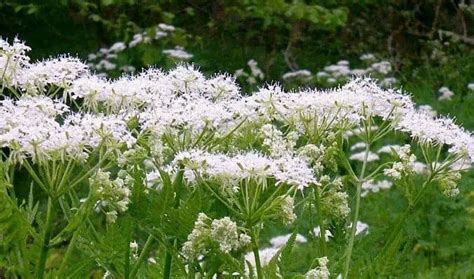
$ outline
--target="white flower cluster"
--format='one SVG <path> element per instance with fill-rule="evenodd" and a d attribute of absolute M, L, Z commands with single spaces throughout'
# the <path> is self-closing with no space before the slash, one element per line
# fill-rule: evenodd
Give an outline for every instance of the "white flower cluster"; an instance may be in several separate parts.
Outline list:
<path fill-rule="evenodd" d="M 473 91 L 474 91 L 474 83 L 469 83 L 467 86 L 468 90 Z"/>
<path fill-rule="evenodd" d="M 376 152 L 379 154 L 395 154 L 396 156 L 400 156 L 396 154 L 403 154 L 403 150 L 408 148 L 408 146 L 407 145 L 403 146 L 395 144 L 390 144 L 382 147 Z M 413 173 L 418 174 L 422 174 L 426 172 L 427 168 L 426 164 L 419 161 L 414 161 L 409 164 L 409 165 Z"/>
<path fill-rule="evenodd" d="M 324 235 L 325 240 L 326 242 L 330 240 L 333 236 L 333 235 L 330 230 L 327 230 L 326 228 Z M 313 235 L 318 238 L 321 237 L 321 230 L 319 226 L 318 226 L 313 229 Z"/>
<path fill-rule="evenodd" d="M 201 150 L 189 150 L 177 154 L 175 159 L 171 165 L 176 166 L 182 163 L 188 171 L 185 173 L 187 180 L 191 182 L 196 180 L 194 173 L 195 172 L 204 177 L 229 179 L 239 181 L 250 177 L 259 178 L 273 177 L 280 183 L 295 186 L 299 188 L 307 187 L 311 184 L 318 184 L 311 169 L 305 161 L 299 157 L 285 156 L 278 158 L 272 158 L 253 152 L 244 153 L 235 155 L 230 155 L 219 153 L 211 153 Z"/>
<path fill-rule="evenodd" d="M 324 157 L 324 154 L 327 148 L 323 145 L 317 146 L 313 144 L 307 144 L 298 150 L 299 155 L 309 162 L 313 163 L 317 163 L 320 162 L 320 158 Z"/>
<path fill-rule="evenodd" d="M 131 242 L 130 241 L 129 245 L 132 258 L 137 259 L 138 257 L 138 244 L 135 240 Z"/>
<path fill-rule="evenodd" d="M 326 210 L 328 214 L 335 218 L 340 219 L 344 219 L 348 216 L 350 212 L 349 201 L 349 195 L 344 191 L 343 180 L 339 177 L 332 179 L 327 175 L 321 176 L 321 183 L 326 190 L 323 194 L 323 205 Z"/>
<path fill-rule="evenodd" d="M 26 43 L 21 41 L 16 37 L 11 45 L 6 41 L 0 38 L 0 69 L 2 86 L 11 87 L 17 87 L 19 82 L 18 79 L 20 76 L 18 72 L 29 65 L 30 58 L 25 54 L 32 49 L 24 44 Z"/>
<path fill-rule="evenodd" d="M 356 226 L 356 231 L 355 235 L 364 235 L 368 233 L 369 228 L 368 224 L 365 223 L 360 221 L 357 221 Z M 325 240 L 326 242 L 333 238 L 333 233 L 332 235 L 331 231 L 326 229 L 324 234 Z M 319 226 L 316 226 L 313 230 L 313 235 L 318 238 L 321 237 L 321 230 Z M 349 230 L 352 228 L 352 223 L 346 228 Z"/>
<path fill-rule="evenodd" d="M 131 190 L 130 192 L 130 187 L 134 180 L 124 171 L 120 171 L 116 179 L 112 180 L 110 172 L 105 172 L 100 169 L 89 179 L 89 184 L 96 189 L 99 199 L 95 206 L 95 210 L 98 212 L 102 212 L 105 214 L 107 222 L 112 223 L 116 221 L 118 214 L 127 211 L 130 200 Z"/>
<path fill-rule="evenodd" d="M 236 223 L 232 221 L 228 216 L 221 219 L 215 219 L 213 220 L 203 213 L 199 213 L 198 217 L 195 223 L 192 231 L 188 236 L 187 240 L 183 245 L 182 250 L 183 256 L 189 260 L 195 260 L 202 256 L 206 255 L 212 248 L 212 245 L 217 245 L 220 251 L 227 254 L 232 251 L 236 251 L 246 246 L 251 242 L 251 238 L 246 233 L 240 233 Z"/>
<path fill-rule="evenodd" d="M 306 273 L 305 278 L 308 279 L 329 279 L 330 275 L 329 269 L 328 269 L 327 265 L 329 261 L 326 256 L 318 259 L 319 266 L 316 268 L 310 270 Z"/>
<path fill-rule="evenodd" d="M 265 77 L 263 71 L 259 68 L 258 63 L 254 60 L 252 59 L 247 62 L 247 64 L 250 68 L 250 72 L 248 72 L 243 69 L 239 69 L 235 71 L 234 76 L 237 79 L 241 78 L 245 79 L 245 82 L 251 85 L 255 85 L 258 81 L 262 81 Z"/>
<path fill-rule="evenodd" d="M 362 185 L 362 191 L 361 196 L 363 197 L 367 196 L 369 192 L 371 192 L 375 193 L 380 191 L 381 190 L 385 189 L 389 189 L 392 187 L 393 183 L 387 180 L 373 181 L 375 180 L 367 180 L 369 181 L 364 181 Z"/>
<path fill-rule="evenodd" d="M 45 96 L 32 97 L 24 94 L 20 99 L 16 100 L 8 98 L 0 102 L 0 145 L 11 149 L 14 161 L 20 162 L 24 159 L 30 157 L 36 162 L 47 160 L 65 160 L 69 158 L 76 159 L 81 161 L 87 158 L 89 149 L 97 148 L 103 141 L 113 141 L 123 143 L 130 147 L 136 142 L 127 129 L 126 122 L 117 115 L 106 116 L 99 114 L 76 113 L 70 112 L 68 107 L 63 103 L 54 100 Z"/>
<path fill-rule="evenodd" d="M 348 201 L 349 197 L 347 193 L 343 191 L 341 191 L 336 188 L 337 189 L 331 189 L 328 194 L 326 198 L 326 201 L 330 209 L 330 214 L 337 218 L 345 218 L 349 215 L 350 211 L 349 203 Z"/>
<path fill-rule="evenodd" d="M 273 248 L 280 248 L 285 246 L 291 237 L 291 234 L 284 234 L 286 235 L 281 235 L 273 237 L 269 241 Z M 295 238 L 295 243 L 300 243 L 298 244 L 307 243 L 307 238 L 300 234 L 297 234 Z"/>
<path fill-rule="evenodd" d="M 369 233 L 369 228 L 368 224 L 365 223 L 360 221 L 357 221 L 356 226 L 356 235 L 367 234 Z M 353 228 L 352 227 L 352 224 L 350 224 L 349 229 Z"/>
<path fill-rule="evenodd" d="M 259 250 L 259 255 L 260 263 L 262 267 L 267 266 L 274 257 L 280 250 L 280 248 L 272 247 L 268 247 Z M 250 252 L 245 255 L 245 261 L 250 264 L 253 270 L 254 275 L 256 271 L 256 267 L 255 254 Z M 246 274 L 250 273 L 248 269 L 248 263 L 246 266 Z"/>
<path fill-rule="evenodd" d="M 34 63 L 30 63 L 30 59 L 25 53 L 31 49 L 18 39 L 14 40 L 12 46 L 6 41 L 0 38 L 0 63 L 1 81 L 3 87 L 19 88 L 24 91 L 31 94 L 36 94 L 45 92 L 47 86 L 52 87 L 66 88 L 70 85 L 72 81 L 82 76 L 89 74 L 88 66 L 81 62 L 79 59 L 67 56 L 61 56 L 57 58 L 48 59 Z"/>
<path fill-rule="evenodd" d="M 269 124 L 265 124 L 261 129 L 262 133 L 264 137 L 263 145 L 268 148 L 270 153 L 272 157 L 280 157 L 286 155 L 284 154 L 289 154 L 293 153 L 293 150 L 299 137 L 299 135 L 294 131 L 289 133 L 284 137 L 282 132 L 273 125 Z"/>
<path fill-rule="evenodd" d="M 294 200 L 292 197 L 288 196 L 284 198 L 282 202 L 282 218 L 284 223 L 288 225 L 292 224 L 295 221 L 297 217 L 295 213 L 294 212 Z"/>
<path fill-rule="evenodd" d="M 301 79 L 304 81 L 308 81 L 312 79 L 312 74 L 310 71 L 306 70 L 295 70 L 297 71 L 288 72 L 282 75 L 283 80 L 300 79 Z"/>
<path fill-rule="evenodd" d="M 117 59 L 119 54 L 125 51 L 136 47 L 142 44 L 149 44 L 154 41 L 158 41 L 170 36 L 176 29 L 174 26 L 162 23 L 159 23 L 154 29 L 154 34 L 152 35 L 148 32 L 142 32 L 134 34 L 132 40 L 129 42 L 117 42 L 108 48 L 101 48 L 95 53 L 88 54 L 88 65 L 94 70 L 101 72 L 105 72 L 114 70 L 118 68 L 117 63 L 118 65 Z M 177 46 L 173 49 L 166 49 L 161 52 L 168 57 L 179 60 L 186 60 L 190 59 L 194 56 L 189 53 L 181 46 Z M 119 70 L 123 72 L 135 72 L 135 67 L 128 65 L 123 65 Z M 105 76 L 105 74 L 101 74 L 101 76 Z"/>
<path fill-rule="evenodd" d="M 388 61 L 383 60 L 379 62 L 373 54 L 364 54 L 359 59 L 366 64 L 366 68 L 361 68 L 351 69 L 349 61 L 345 60 L 338 61 L 336 64 L 326 66 L 323 71 L 319 71 L 316 75 L 316 79 L 321 82 L 331 85 L 345 81 L 350 78 L 355 76 L 356 77 L 371 75 L 377 78 L 379 83 L 383 87 L 387 88 L 391 87 L 397 83 L 397 79 L 389 75 L 392 73 L 392 64 Z"/>
<path fill-rule="evenodd" d="M 169 57 L 172 58 L 180 60 L 188 60 L 192 58 L 194 56 L 188 52 L 184 50 L 184 48 L 180 46 L 177 46 L 173 49 L 167 49 L 162 51 L 163 53 L 164 54 Z"/>
<path fill-rule="evenodd" d="M 454 197 L 458 195 L 460 191 L 457 187 L 458 183 L 461 178 L 461 173 L 458 171 L 451 171 L 453 172 L 448 172 L 443 175 L 439 180 L 441 189 L 442 190 L 444 195 L 448 197 Z"/>
<path fill-rule="evenodd" d="M 218 243 L 220 251 L 227 253 L 233 250 L 237 250 L 249 244 L 251 240 L 249 236 L 245 234 L 238 234 L 237 224 L 228 217 L 223 217 L 225 218 L 213 220 L 211 224 L 211 235 L 212 239 Z"/>
<path fill-rule="evenodd" d="M 402 179 L 402 176 L 410 174 L 414 172 L 414 168 L 416 160 L 416 156 L 413 154 L 411 154 L 411 147 L 407 144 L 397 149 L 393 149 L 395 152 L 399 160 L 393 163 L 391 168 L 385 169 L 384 172 L 385 175 L 391 177 L 396 180 Z"/>
<path fill-rule="evenodd" d="M 448 87 L 444 86 L 438 90 L 438 94 L 439 94 L 438 100 L 442 101 L 447 100 L 451 100 L 451 98 L 455 95 L 453 91 L 451 91 Z"/>
<path fill-rule="evenodd" d="M 315 134 L 328 138 L 341 131 L 352 132 L 360 130 L 362 120 L 372 117 L 378 117 L 391 122 L 393 129 L 409 133 L 416 141 L 450 146 L 449 152 L 458 156 L 465 156 L 469 164 L 474 157 L 474 140 L 471 134 L 456 124 L 450 118 L 435 117 L 416 108 L 410 97 L 397 90 L 381 88 L 369 79 L 355 79 L 340 88 L 328 91 L 304 90 L 297 92 L 286 92 L 276 85 L 269 85 L 248 96 L 242 95 L 233 78 L 226 75 L 219 75 L 207 78 L 192 65 L 180 65 L 166 73 L 153 68 L 133 76 L 125 76 L 112 80 L 101 78 L 91 73 L 88 67 L 75 58 L 65 57 L 30 64 L 25 53 L 29 48 L 17 40 L 11 45 L 1 39 L 1 60 L 9 78 L 2 78 L 2 84 L 23 95 L 18 98 L 5 97 L 0 106 L 0 143 L 11 150 L 10 155 L 18 157 L 18 162 L 28 156 L 35 160 L 62 159 L 69 157 L 84 160 L 89 152 L 104 142 L 113 142 L 131 148 L 137 140 L 128 129 L 128 121 L 136 120 L 135 131 L 151 134 L 151 141 L 159 147 L 158 153 L 167 148 L 177 148 L 173 167 L 183 158 L 202 166 L 197 172 L 211 177 L 224 176 L 240 179 L 252 176 L 274 177 L 278 182 L 304 187 L 312 183 L 317 184 L 314 171 L 308 164 L 304 146 L 297 152 L 292 151 L 300 135 Z M 213 153 L 200 150 L 199 141 L 205 132 L 211 133 L 214 138 L 222 138 L 241 124 L 260 129 L 264 135 L 264 145 L 270 148 L 271 157 L 254 152 L 239 153 L 238 148 L 230 153 Z M 184 146 L 179 148 L 172 142 L 163 147 L 162 139 L 168 134 Z M 275 128 L 274 122 L 292 128 L 290 132 L 285 134 Z M 264 76 L 253 61 L 248 65 L 255 76 Z M 6 62 L 9 59 L 16 61 L 14 72 Z M 188 167 L 187 178 L 193 180 L 193 168 Z M 116 45 L 112 51 L 119 51 L 124 46 Z M 377 158 L 371 154 L 370 159 Z"/>
<path fill-rule="evenodd" d="M 84 76 L 89 75 L 89 70 L 87 66 L 78 59 L 76 58 L 65 56 L 61 56 L 58 58 L 49 59 L 32 64 L 22 69 L 19 80 L 20 87 L 28 93 L 35 94 L 45 92 L 46 88 L 52 86 L 60 88 L 66 88 L 71 85 L 72 82 L 78 78 Z"/>
<path fill-rule="evenodd" d="M 360 152 L 354 153 L 348 158 L 351 160 L 360 161 L 362 162 L 366 160 L 368 162 L 378 161 L 380 159 L 378 155 L 375 153 L 369 151 L 367 154 L 364 151 Z M 367 155 L 367 158 L 366 156 Z"/>

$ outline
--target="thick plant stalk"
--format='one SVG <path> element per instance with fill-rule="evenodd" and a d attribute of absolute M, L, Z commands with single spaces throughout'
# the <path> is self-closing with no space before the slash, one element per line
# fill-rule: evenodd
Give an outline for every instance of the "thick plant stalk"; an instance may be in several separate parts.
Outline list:
<path fill-rule="evenodd" d="M 258 279 L 262 279 L 264 278 L 263 275 L 261 264 L 257 242 L 255 238 L 255 236 L 252 232 L 252 237 L 251 235 L 252 241 L 252 250 L 254 255 L 256 268 L 257 273 L 257 277 Z"/>
<path fill-rule="evenodd" d="M 40 279 L 44 278 L 45 267 L 47 258 L 47 256 L 49 249 L 49 243 L 51 236 L 52 231 L 53 215 L 52 217 L 53 211 L 53 201 L 51 197 L 48 197 L 47 210 L 46 220 L 45 225 L 46 226 L 44 235 L 43 240 L 43 244 L 41 249 L 39 261 L 37 267 L 37 271 L 36 278 Z"/>
<path fill-rule="evenodd" d="M 366 170 L 369 151 L 370 145 L 367 143 L 365 151 L 364 159 L 360 175 L 358 179 L 356 187 L 357 187 L 356 192 L 356 199 L 354 211 L 354 215 L 352 220 L 352 224 L 350 236 L 348 245 L 346 248 L 345 255 L 344 274 L 343 278 L 348 278 L 348 276 L 353 248 L 356 231 L 360 205 L 361 194 L 361 190 Z"/>

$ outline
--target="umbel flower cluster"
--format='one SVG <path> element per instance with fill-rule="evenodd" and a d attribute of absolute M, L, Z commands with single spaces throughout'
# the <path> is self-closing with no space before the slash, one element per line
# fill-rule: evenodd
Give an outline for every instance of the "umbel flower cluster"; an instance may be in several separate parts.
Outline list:
<path fill-rule="evenodd" d="M 1 249 L 7 256 L 7 275 L 24 277 L 63 276 L 70 273 L 98 271 L 117 278 L 156 275 L 195 278 L 230 276 L 249 278 L 271 278 L 297 272 L 308 278 L 329 278 L 330 274 L 357 275 L 357 268 L 350 268 L 355 237 L 364 237 L 360 230 L 359 210 L 364 207 L 360 197 L 396 185 L 407 197 L 407 210 L 403 216 L 409 216 L 425 193 L 437 185 L 448 197 L 458 194 L 457 184 L 463 170 L 470 166 L 474 158 L 474 137 L 449 118 L 435 116 L 416 107 L 409 95 L 395 89 L 383 89 L 370 79 L 358 78 L 339 88 L 322 91 L 314 89 L 286 92 L 278 85 L 270 84 L 250 94 L 243 94 L 232 76 L 224 74 L 206 76 L 192 65 L 181 64 L 168 71 L 151 68 L 134 75 L 125 75 L 117 79 L 108 79 L 97 75 L 79 59 L 65 55 L 33 63 L 27 55 L 30 48 L 16 38 L 12 43 L 0 40 L 1 99 L 0 103 L 1 195 L 4 211 L 0 228 Z M 294 247 L 313 246 L 311 261 L 305 270 L 296 271 L 285 265 Z M 266 247 L 265 237 L 272 225 L 291 232 L 278 246 Z M 59 263 L 50 263 L 51 247 L 62 248 L 64 255 Z M 15 195 L 31 185 L 29 203 L 20 203 Z M 333 237 L 342 233 L 342 238 L 332 246 L 340 245 L 338 258 L 328 249 Z M 396 235 L 403 231 L 403 221 L 390 230 Z M 87 264 L 78 269 L 74 262 L 87 259 Z M 396 135 L 399 145 L 391 140 Z"/>

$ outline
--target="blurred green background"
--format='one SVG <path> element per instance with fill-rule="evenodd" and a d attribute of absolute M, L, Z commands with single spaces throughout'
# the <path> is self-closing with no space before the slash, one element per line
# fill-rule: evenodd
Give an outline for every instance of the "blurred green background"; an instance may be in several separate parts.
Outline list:
<path fill-rule="evenodd" d="M 86 60 L 89 54 L 110 46 L 117 42 L 130 42 L 135 34 L 144 32 L 150 34 L 160 22 L 176 26 L 176 31 L 165 40 L 144 44 L 120 54 L 116 63 L 131 65 L 139 69 L 144 66 L 153 65 L 164 68 L 172 67 L 176 61 L 168 60 L 162 53 L 163 48 L 183 47 L 194 56 L 190 61 L 206 73 L 225 72 L 233 73 L 238 69 L 245 68 L 250 59 L 257 61 L 264 74 L 263 82 L 282 81 L 282 74 L 291 70 L 306 69 L 314 73 L 341 60 L 348 60 L 354 68 L 361 65 L 359 57 L 368 52 L 392 63 L 394 77 L 398 80 L 397 85 L 412 94 L 417 103 L 430 105 L 441 114 L 450 115 L 469 130 L 474 130 L 474 90 L 468 89 L 468 83 L 474 83 L 474 0 L 326 0 L 319 1 L 249 0 L 173 0 L 165 1 L 135 0 L 60 0 L 22 1 L 2 0 L 0 4 L 0 36 L 11 39 L 17 36 L 32 47 L 31 56 L 35 60 L 68 52 Z M 450 200 L 433 188 L 407 228 L 408 240 L 402 244 L 398 261 L 386 264 L 398 278 L 474 278 L 474 172 L 469 171 L 462 180 L 461 195 Z M 362 269 L 371 257 L 384 229 L 395 222 L 397 212 L 405 206 L 403 199 L 394 188 L 382 193 L 374 194 L 363 200 L 361 219 L 371 226 L 370 234 L 356 243 L 354 267 Z M 446 86 L 455 93 L 450 100 L 438 101 L 438 88 Z M 251 85 L 243 84 L 244 90 L 251 90 Z M 121 73 L 111 71 L 111 77 Z M 316 82 L 304 85 L 320 85 Z"/>

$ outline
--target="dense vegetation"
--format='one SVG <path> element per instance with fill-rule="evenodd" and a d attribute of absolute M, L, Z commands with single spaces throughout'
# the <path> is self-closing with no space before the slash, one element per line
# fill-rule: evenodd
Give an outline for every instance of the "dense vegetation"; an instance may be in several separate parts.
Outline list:
<path fill-rule="evenodd" d="M 257 0 L 210 1 L 198 0 L 181 1 L 117 0 L 78 1 L 6 1 L 0 2 L 0 35 L 11 42 L 16 35 L 28 44 L 32 61 L 65 53 L 79 56 L 98 75 L 114 78 L 140 72 L 143 67 L 153 66 L 174 72 L 182 61 L 194 64 L 210 81 L 214 73 L 225 72 L 234 74 L 245 97 L 251 96 L 267 83 L 279 83 L 288 91 L 308 87 L 332 88 L 344 84 L 355 74 L 371 75 L 381 87 L 397 87 L 409 92 L 420 110 L 449 116 L 468 130 L 474 130 L 474 5 L 473 1 L 429 0 L 370 0 L 362 1 L 340 0 L 311 1 Z M 361 200 L 359 219 L 370 226 L 362 237 L 355 237 L 349 278 L 389 276 L 407 278 L 472 278 L 474 270 L 474 172 L 467 170 L 458 184 L 459 195 L 451 197 L 437 187 L 430 187 L 407 218 L 401 234 L 391 234 L 405 209 L 411 206 L 413 195 L 422 180 L 417 176 L 409 184 L 415 188 L 408 191 L 399 183 L 390 188 L 367 193 Z M 53 245 L 46 254 L 45 270 L 57 275 L 69 274 L 73 277 L 102 276 L 106 270 L 115 277 L 134 275 L 155 277 L 162 276 L 171 251 L 178 253 L 175 245 L 183 244 L 192 231 L 199 212 L 207 212 L 209 220 L 222 220 L 226 214 L 235 218 L 230 209 L 218 202 L 208 206 L 209 193 L 201 191 L 183 193 L 182 207 L 168 211 L 159 203 L 169 203 L 166 197 L 154 192 L 144 200 L 137 186 L 130 194 L 128 210 L 112 222 L 104 216 L 89 214 L 94 203 L 80 205 L 78 197 L 71 194 L 57 203 Z M 0 182 L 8 181 L 0 190 L 0 226 L 4 231 L 21 232 L 27 236 L 25 248 L 10 247 L 3 231 L 0 246 L 0 277 L 27 276 L 28 266 L 10 267 L 18 253 L 25 253 L 25 261 L 31 261 L 36 273 L 36 255 L 43 254 L 41 244 L 27 228 L 45 228 L 49 192 L 30 185 L 42 183 L 30 178 L 31 172 L 22 167 L 3 164 L 1 170 L 15 177 L 14 187 L 6 186 L 12 178 L 0 177 Z M 285 278 L 307 273 L 309 267 L 328 266 L 332 278 L 344 272 L 345 251 L 341 249 L 350 237 L 349 225 L 352 215 L 327 217 L 320 225 L 320 216 L 314 217 L 310 209 L 295 206 L 299 221 L 289 227 L 273 216 L 260 237 L 260 247 L 270 247 L 269 241 L 273 236 L 297 232 L 310 239 L 318 235 L 308 232 L 318 225 L 330 229 L 332 236 L 329 242 L 318 241 L 296 244 L 283 251 L 284 262 L 277 265 Z M 260 135 L 250 143 L 247 134 L 270 123 L 286 137 L 294 127 L 278 118 L 268 123 L 258 123 L 215 145 L 218 151 L 228 150 L 234 144 L 238 150 L 258 150 L 271 155 L 273 151 L 264 142 L 266 135 Z M 357 189 L 351 182 L 350 169 L 360 172 L 363 164 L 356 160 L 350 160 L 350 168 L 337 161 L 338 168 L 330 166 L 329 159 L 322 164 L 331 170 L 331 177 L 341 176 L 349 196 L 348 202 L 353 209 Z M 151 245 L 158 251 L 151 254 L 157 264 L 145 268 L 130 255 L 146 246 L 148 234 L 156 240 Z M 392 143 L 417 145 L 417 141 L 393 129 L 379 142 L 369 144 L 374 151 Z M 78 103 L 65 99 L 72 111 L 116 112 L 105 105 L 92 106 L 79 96 Z M 125 124 L 136 129 L 140 148 L 133 147 L 134 152 L 150 152 L 151 138 L 130 121 Z M 349 156 L 356 154 L 358 140 L 351 139 L 338 147 Z M 127 148 L 120 145 L 110 159 L 114 177 L 122 166 L 113 165 Z M 85 170 L 101 161 L 101 148 L 90 153 L 92 158 L 83 166 Z M 205 271 L 211 273 L 236 262 L 209 262 Z M 51 87 L 47 87 L 47 95 L 55 100 L 57 91 L 72 97 L 76 92 Z M 126 169 L 137 184 L 145 179 L 139 168 Z M 184 269 L 173 256 L 172 273 L 179 279 Z M 97 255 L 87 241 L 94 238 L 93 227 L 98 228 Z M 139 166 L 147 155 L 133 154 L 130 165 Z M 301 135 L 293 149 L 301 148 L 313 142 Z M 413 146 L 413 152 L 420 159 L 426 150 Z M 2 141 L 2 160 L 11 155 Z M 163 154 L 165 163 L 174 162 L 174 154 Z M 4 92 L 6 82 L 2 76 L 2 99 L 13 94 Z M 149 224 L 166 224 L 165 228 L 158 230 Z M 164 184 L 173 178 L 160 173 Z M 73 230 L 81 231 L 81 236 L 73 240 Z M 3 221 L 17 217 L 18 223 L 10 224 Z M 384 125 L 378 114 L 373 123 Z M 77 224 L 84 217 L 88 223 L 82 227 Z M 329 258 L 328 263 L 315 261 L 325 256 Z M 355 125 L 366 128 L 372 120 Z M 272 273 L 276 267 L 270 265 L 265 272 Z M 380 155 L 384 162 L 397 161 Z M 78 191 L 79 197 L 87 196 L 87 191 Z M 70 242 L 77 243 L 72 250 L 67 249 Z M 303 196 L 295 196 L 295 201 L 306 200 Z M 164 144 L 169 149 L 178 141 Z M 445 147 L 440 147 L 444 155 L 449 153 Z M 334 198 L 334 193 L 327 193 L 327 199 Z M 65 254 L 70 262 L 63 264 Z M 80 206 L 79 213 L 71 209 Z M 77 184 L 88 184 L 87 179 Z M 17 204 L 8 208 L 8 202 Z M 151 208 L 158 208 L 154 215 Z M 183 139 L 183 147 L 189 147 Z"/>

